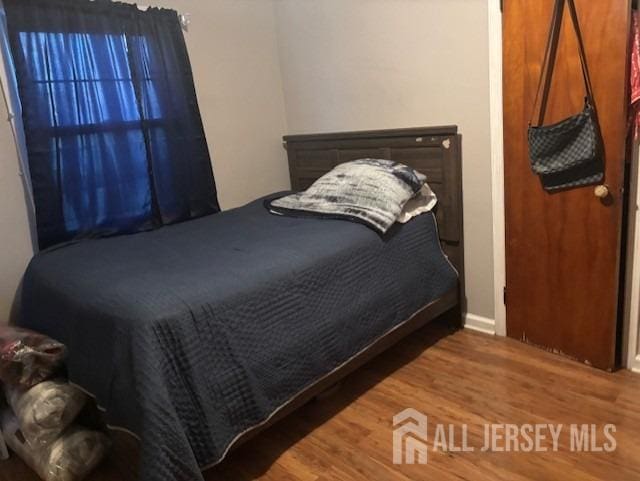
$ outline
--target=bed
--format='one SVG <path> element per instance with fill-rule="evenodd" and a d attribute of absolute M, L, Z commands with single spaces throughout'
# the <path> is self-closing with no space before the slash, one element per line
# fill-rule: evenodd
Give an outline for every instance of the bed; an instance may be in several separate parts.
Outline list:
<path fill-rule="evenodd" d="M 24 277 L 21 324 L 47 334 L 68 345 L 67 367 L 70 380 L 95 397 L 110 427 L 129 431 L 141 440 L 140 478 L 144 481 L 202 480 L 201 471 L 223 460 L 228 451 L 326 389 L 374 355 L 447 310 L 459 314 L 463 289 L 461 209 L 460 138 L 455 127 L 430 128 L 285 137 L 294 189 L 301 189 L 341 161 L 364 157 L 382 157 L 404 162 L 426 173 L 441 202 L 436 213 L 423 214 L 403 225 L 397 224 L 383 237 L 363 225 L 340 220 L 283 217 L 269 214 L 262 198 L 237 209 L 139 234 L 86 241 L 44 251 L 33 259 Z"/>

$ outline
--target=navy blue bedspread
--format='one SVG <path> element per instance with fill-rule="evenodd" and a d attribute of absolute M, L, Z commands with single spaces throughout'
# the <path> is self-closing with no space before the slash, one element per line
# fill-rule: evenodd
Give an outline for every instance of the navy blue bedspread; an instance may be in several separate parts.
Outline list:
<path fill-rule="evenodd" d="M 189 481 L 203 479 L 199 468 L 219 462 L 238 435 L 268 418 L 279 406 L 456 285 L 457 275 L 440 250 L 433 214 L 423 214 L 404 225 L 396 225 L 383 237 L 365 226 L 347 221 L 282 217 L 267 213 L 262 198 L 243 207 L 150 232 L 81 242 L 41 253 L 32 260 L 24 279 L 22 324 L 62 341 L 69 347 L 68 368 L 70 379 L 96 396 L 109 424 L 126 428 L 142 438 L 140 476 L 143 481 Z"/>

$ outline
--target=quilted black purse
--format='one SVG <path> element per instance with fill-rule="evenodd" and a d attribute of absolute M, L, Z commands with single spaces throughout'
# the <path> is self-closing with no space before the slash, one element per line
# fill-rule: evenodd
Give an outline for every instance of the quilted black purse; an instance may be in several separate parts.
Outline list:
<path fill-rule="evenodd" d="M 596 111 L 593 92 L 587 64 L 585 51 L 574 0 L 556 0 L 540 79 L 534 104 L 533 113 L 540 97 L 541 99 L 537 125 L 529 124 L 528 137 L 530 158 L 532 170 L 539 175 L 544 189 L 548 191 L 556 191 L 599 183 L 604 179 L 604 149 Z M 552 125 L 543 125 L 559 41 L 565 2 L 568 4 L 575 33 L 578 41 L 579 53 L 586 93 L 584 110 L 580 113 Z"/>

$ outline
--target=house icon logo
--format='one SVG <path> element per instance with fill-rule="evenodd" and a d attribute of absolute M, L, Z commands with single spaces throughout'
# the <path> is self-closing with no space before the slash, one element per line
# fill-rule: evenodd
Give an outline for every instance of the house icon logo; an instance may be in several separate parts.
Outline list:
<path fill-rule="evenodd" d="M 427 433 L 428 420 L 427 416 L 414 409 L 409 408 L 395 415 L 393 419 L 393 464 L 427 464 L 428 458 Z"/>

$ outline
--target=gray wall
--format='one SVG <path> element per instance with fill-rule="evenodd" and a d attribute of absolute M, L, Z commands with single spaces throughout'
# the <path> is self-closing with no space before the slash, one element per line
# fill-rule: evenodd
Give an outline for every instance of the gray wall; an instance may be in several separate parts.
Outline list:
<path fill-rule="evenodd" d="M 221 204 L 224 210 L 240 205 L 268 193 L 289 188 L 288 168 L 281 138 L 287 130 L 277 48 L 274 12 L 271 2 L 247 0 L 223 0 L 207 1 L 185 0 L 153 0 L 153 5 L 169 7 L 192 14 L 193 21 L 186 35 L 202 117 L 211 153 Z M 0 323 L 6 322 L 16 288 L 32 253 L 23 189 L 18 174 L 18 165 L 15 148 L 7 121 L 0 120 L 0 278 Z M 0 113 L 0 119 L 6 118 L 5 113 Z"/>
<path fill-rule="evenodd" d="M 263 0 L 155 0 L 151 3 L 191 13 L 193 21 L 186 35 L 206 134 L 209 142 L 222 208 L 235 207 L 264 194 L 289 187 L 286 159 L 280 140 L 284 133 L 391 128 L 440 124 L 458 124 L 463 135 L 466 262 L 468 311 L 493 318 L 493 306 L 488 79 L 487 8 L 485 0 Z M 27 215 L 15 150 L 7 121 L 0 121 L 0 321 L 6 321 L 18 282 L 32 253 Z"/>
<path fill-rule="evenodd" d="M 290 133 L 389 128 L 432 125 L 457 124 L 463 135 L 465 243 L 468 312 L 493 319 L 493 285 L 491 185 L 489 122 L 488 12 L 486 0 L 326 0 L 318 1 L 296 0 L 277 0 L 276 7 L 279 48 L 288 124 Z"/>
<path fill-rule="evenodd" d="M 16 150 L 7 116 L 4 110 L 4 104 L 0 101 L 0 166 L 0 325 L 7 321 L 16 290 L 28 261 L 32 255 L 32 244 L 27 216 L 27 210 L 24 192 L 19 172 Z"/>

